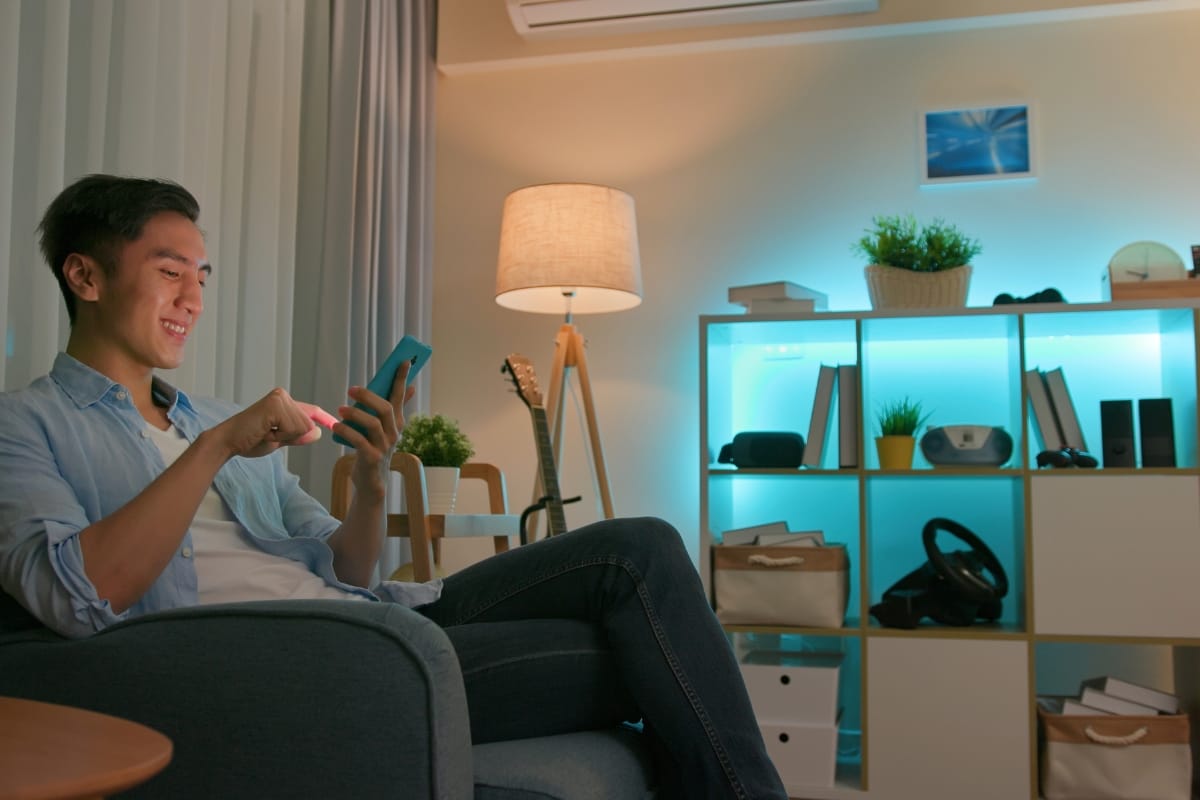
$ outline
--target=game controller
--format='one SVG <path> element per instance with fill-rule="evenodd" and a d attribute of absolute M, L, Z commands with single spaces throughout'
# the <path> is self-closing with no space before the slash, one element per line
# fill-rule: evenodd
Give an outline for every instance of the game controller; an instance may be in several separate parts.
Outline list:
<path fill-rule="evenodd" d="M 1064 448 L 1055 450 L 1044 450 L 1037 455 L 1036 462 L 1039 468 L 1045 467 L 1062 468 L 1076 467 L 1081 468 L 1096 468 L 1098 464 L 1098 459 L 1089 453 L 1073 448 Z"/>
<path fill-rule="evenodd" d="M 1062 303 L 1066 302 L 1062 294 L 1056 289 L 1051 287 L 1024 297 L 1017 297 L 1007 293 L 1002 293 L 994 298 L 993 305 L 1044 303 Z"/>

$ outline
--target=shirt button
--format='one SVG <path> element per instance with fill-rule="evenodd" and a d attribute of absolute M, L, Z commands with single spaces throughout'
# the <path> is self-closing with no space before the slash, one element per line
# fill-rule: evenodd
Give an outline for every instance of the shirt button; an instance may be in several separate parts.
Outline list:
<path fill-rule="evenodd" d="M 118 391 L 116 394 L 116 399 L 121 401 L 125 400 L 127 395 L 125 391 Z"/>
<path fill-rule="evenodd" d="M 149 434 L 147 431 L 143 430 L 139 432 L 140 437 L 144 439 L 148 439 L 149 438 Z"/>
<path fill-rule="evenodd" d="M 193 552 L 191 547 L 186 547 L 186 546 L 182 549 L 181 553 L 184 558 L 190 558 Z"/>

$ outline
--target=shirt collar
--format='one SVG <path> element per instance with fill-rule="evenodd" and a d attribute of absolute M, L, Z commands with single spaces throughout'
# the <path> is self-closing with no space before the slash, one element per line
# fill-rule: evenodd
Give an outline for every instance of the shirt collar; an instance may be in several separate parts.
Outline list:
<path fill-rule="evenodd" d="M 69 397 L 80 407 L 86 407 L 99 401 L 111 390 L 118 385 L 107 377 L 64 352 L 59 352 L 49 375 Z M 185 393 L 156 375 L 152 379 L 152 392 L 155 397 L 166 402 L 168 409 L 173 409 L 177 403 L 191 410 L 193 406 Z"/>

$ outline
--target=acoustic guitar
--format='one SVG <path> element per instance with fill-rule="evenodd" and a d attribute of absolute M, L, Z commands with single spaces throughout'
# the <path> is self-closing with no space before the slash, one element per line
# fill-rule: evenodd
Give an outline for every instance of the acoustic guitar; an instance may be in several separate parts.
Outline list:
<path fill-rule="evenodd" d="M 526 539 L 524 520 L 527 515 L 542 508 L 547 511 L 550 536 L 565 533 L 567 529 L 563 508 L 563 501 L 559 487 L 555 459 L 546 411 L 533 367 L 529 359 L 517 353 L 512 353 L 506 359 L 501 371 L 508 374 L 515 387 L 518 396 L 530 410 L 540 470 L 541 485 L 545 494 L 538 503 L 528 509 L 522 516 L 521 536 L 523 545 Z M 580 498 L 571 498 L 568 503 Z"/>

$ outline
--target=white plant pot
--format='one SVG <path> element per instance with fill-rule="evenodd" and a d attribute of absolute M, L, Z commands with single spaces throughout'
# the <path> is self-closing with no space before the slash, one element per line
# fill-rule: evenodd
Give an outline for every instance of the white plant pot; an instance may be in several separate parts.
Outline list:
<path fill-rule="evenodd" d="M 424 467 L 425 484 L 428 503 L 427 514 L 452 514 L 454 510 L 458 485 L 460 477 L 460 469 L 456 467 Z"/>

